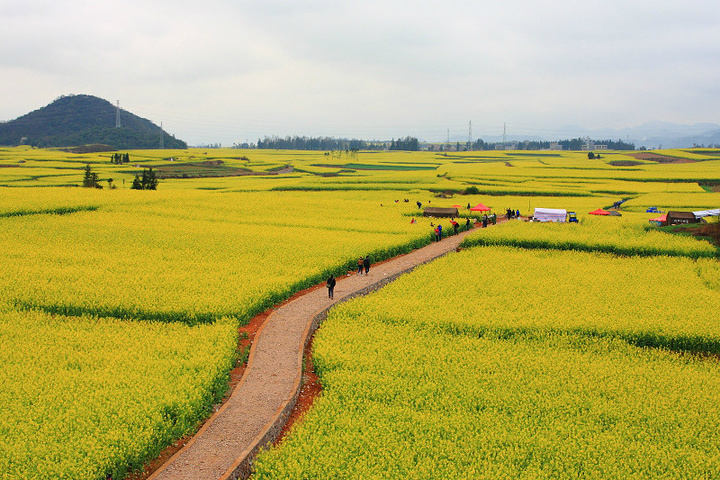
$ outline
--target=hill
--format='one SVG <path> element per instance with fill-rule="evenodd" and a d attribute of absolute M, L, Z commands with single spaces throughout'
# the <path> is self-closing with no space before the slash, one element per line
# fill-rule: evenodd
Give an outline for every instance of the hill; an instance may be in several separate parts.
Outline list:
<path fill-rule="evenodd" d="M 150 121 L 121 109 L 121 127 L 116 129 L 116 107 L 106 100 L 90 95 L 70 95 L 60 97 L 48 105 L 11 121 L 0 124 L 0 145 L 17 145 L 24 144 L 39 147 L 67 147 L 91 144 L 105 144 L 117 149 L 136 149 L 161 148 L 161 134 L 164 148 L 188 148 L 184 141 L 175 138 Z"/>

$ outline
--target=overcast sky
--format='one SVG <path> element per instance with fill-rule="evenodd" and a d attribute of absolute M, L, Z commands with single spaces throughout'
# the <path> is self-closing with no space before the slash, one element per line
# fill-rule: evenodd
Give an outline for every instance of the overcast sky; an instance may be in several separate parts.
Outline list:
<path fill-rule="evenodd" d="M 94 94 L 150 120 L 191 144 L 222 142 L 225 146 L 267 135 L 320 135 L 373 139 L 408 136 L 439 142 L 449 133 L 467 138 L 469 120 L 473 125 L 473 138 L 500 134 L 506 121 L 508 133 L 551 136 L 570 124 L 588 128 L 622 128 L 656 120 L 680 123 L 720 123 L 720 8 L 716 0 L 505 0 L 501 1 L 419 0 L 142 0 L 0 0 L 0 120 L 11 120 L 67 94 Z"/>

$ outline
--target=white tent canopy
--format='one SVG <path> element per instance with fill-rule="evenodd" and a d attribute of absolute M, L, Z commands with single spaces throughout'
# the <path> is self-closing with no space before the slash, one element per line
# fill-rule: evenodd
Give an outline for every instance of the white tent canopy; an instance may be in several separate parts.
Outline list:
<path fill-rule="evenodd" d="M 567 212 L 565 209 L 557 209 L 539 208 L 535 208 L 533 217 L 535 221 L 546 222 L 555 222 L 564 223 L 566 218 Z"/>
<path fill-rule="evenodd" d="M 700 218 L 708 216 L 720 216 L 720 209 L 716 209 L 712 210 L 700 211 L 692 212 L 695 216 L 696 218 Z"/>

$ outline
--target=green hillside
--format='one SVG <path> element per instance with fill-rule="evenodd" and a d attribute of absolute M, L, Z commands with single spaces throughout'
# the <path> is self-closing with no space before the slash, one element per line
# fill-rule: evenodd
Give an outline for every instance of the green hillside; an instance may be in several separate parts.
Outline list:
<path fill-rule="evenodd" d="M 11 121 L 0 124 L 0 145 L 30 145 L 38 147 L 68 147 L 92 144 L 105 144 L 117 149 L 145 149 L 161 147 L 161 134 L 164 148 L 177 149 L 188 148 L 186 143 L 168 134 L 152 122 L 121 109 L 121 127 L 116 129 L 116 107 L 106 100 L 89 95 L 72 95 L 60 97 L 50 104 Z"/>

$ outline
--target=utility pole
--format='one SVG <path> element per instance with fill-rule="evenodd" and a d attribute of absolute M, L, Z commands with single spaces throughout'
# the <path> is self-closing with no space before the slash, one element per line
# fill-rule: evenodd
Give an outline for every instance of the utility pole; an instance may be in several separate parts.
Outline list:
<path fill-rule="evenodd" d="M 160 135 L 161 133 L 160 144 L 160 148 L 161 150 L 164 149 L 164 135 L 163 124 L 161 120 L 161 130 Z"/>
<path fill-rule="evenodd" d="M 119 104 L 119 100 L 117 100 L 116 113 L 116 123 L 115 128 L 121 128 L 120 109 Z"/>
<path fill-rule="evenodd" d="M 506 124 L 504 121 L 503 128 L 503 149 L 505 149 L 506 145 Z"/>

